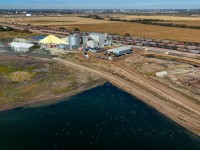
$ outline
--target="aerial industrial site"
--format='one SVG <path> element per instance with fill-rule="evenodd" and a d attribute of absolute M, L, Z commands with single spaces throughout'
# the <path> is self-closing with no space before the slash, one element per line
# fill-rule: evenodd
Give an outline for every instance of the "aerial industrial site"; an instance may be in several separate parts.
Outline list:
<path fill-rule="evenodd" d="M 199 137 L 200 133 L 200 25 L 199 10 L 193 9 L 143 9 L 136 10 L 127 9 L 79 10 L 39 10 L 13 9 L 11 10 L 1 10 L 0 17 L 0 83 L 0 111 L 10 110 L 15 108 L 44 103 L 44 102 L 51 103 L 63 98 L 75 95 L 82 92 L 104 84 L 108 82 L 122 90 L 138 98 L 143 102 Z M 80 135 L 84 134 L 80 131 Z"/>

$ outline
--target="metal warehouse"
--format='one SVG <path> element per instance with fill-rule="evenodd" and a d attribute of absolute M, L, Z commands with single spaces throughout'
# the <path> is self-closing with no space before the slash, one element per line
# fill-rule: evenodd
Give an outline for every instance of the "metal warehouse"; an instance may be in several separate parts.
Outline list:
<path fill-rule="evenodd" d="M 126 46 L 121 46 L 123 47 L 114 48 L 106 51 L 109 53 L 112 53 L 118 55 L 118 56 L 130 53 L 132 52 L 132 49 L 131 48 Z"/>

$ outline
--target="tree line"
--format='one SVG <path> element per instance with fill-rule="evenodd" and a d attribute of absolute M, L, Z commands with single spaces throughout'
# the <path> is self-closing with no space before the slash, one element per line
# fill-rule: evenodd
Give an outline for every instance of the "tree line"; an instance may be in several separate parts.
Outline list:
<path fill-rule="evenodd" d="M 11 31 L 15 30 L 14 29 L 10 27 L 6 27 L 0 26 L 0 32 Z"/>
<path fill-rule="evenodd" d="M 196 29 L 200 30 L 200 26 L 189 25 L 183 24 L 179 24 L 167 23 L 166 20 L 154 19 L 143 19 L 133 20 L 121 19 L 111 18 L 110 21 L 114 21 L 127 22 L 139 23 L 144 24 L 156 25 L 161 26 L 171 27 L 184 28 Z"/>
<path fill-rule="evenodd" d="M 78 17 L 89 18 L 100 20 L 104 20 L 104 18 L 98 15 L 86 15 L 82 16 L 78 16 Z"/>

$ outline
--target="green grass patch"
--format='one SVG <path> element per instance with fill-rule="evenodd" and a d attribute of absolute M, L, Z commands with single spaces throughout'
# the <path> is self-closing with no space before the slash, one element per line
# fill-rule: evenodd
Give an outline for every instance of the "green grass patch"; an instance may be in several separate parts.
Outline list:
<path fill-rule="evenodd" d="M 7 66 L 0 64 L 0 73 L 11 73 L 17 71 L 23 71 L 23 68 L 21 67 L 15 67 L 11 65 Z"/>
<path fill-rule="evenodd" d="M 157 74 L 154 72 L 147 72 L 146 75 L 149 76 L 155 76 Z"/>
<path fill-rule="evenodd" d="M 55 89 L 54 88 L 53 93 L 57 95 L 63 93 L 70 91 L 70 88 L 68 87 L 64 87 L 62 88 Z"/>

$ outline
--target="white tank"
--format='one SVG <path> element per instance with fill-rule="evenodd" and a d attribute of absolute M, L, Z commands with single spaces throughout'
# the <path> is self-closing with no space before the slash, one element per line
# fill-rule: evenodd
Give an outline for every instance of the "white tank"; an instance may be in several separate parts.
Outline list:
<path fill-rule="evenodd" d="M 76 34 L 72 35 L 69 35 L 69 45 L 72 46 L 80 46 L 80 35 Z"/>

